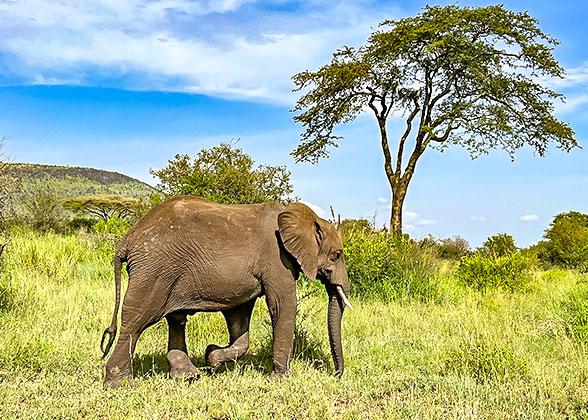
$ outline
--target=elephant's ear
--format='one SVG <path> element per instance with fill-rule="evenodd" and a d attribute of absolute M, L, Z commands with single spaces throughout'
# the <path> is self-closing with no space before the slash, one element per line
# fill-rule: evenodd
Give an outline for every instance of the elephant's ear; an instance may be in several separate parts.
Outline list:
<path fill-rule="evenodd" d="M 287 209 L 278 215 L 279 234 L 286 249 L 299 263 L 304 274 L 312 280 L 316 280 L 318 265 L 319 242 L 322 236 L 322 232 L 318 220 L 318 216 L 308 207 L 300 203 L 294 203 L 285 208 Z"/>

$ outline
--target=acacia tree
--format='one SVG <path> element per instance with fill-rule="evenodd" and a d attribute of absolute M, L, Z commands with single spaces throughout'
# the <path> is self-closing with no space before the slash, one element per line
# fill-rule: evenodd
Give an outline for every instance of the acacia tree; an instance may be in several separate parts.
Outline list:
<path fill-rule="evenodd" d="M 78 213 L 85 213 L 89 215 L 97 217 L 105 221 L 115 216 L 121 219 L 128 218 L 134 218 L 144 211 L 141 200 L 117 195 L 98 194 L 98 195 L 83 196 L 66 199 L 60 204 L 66 209 Z"/>
<path fill-rule="evenodd" d="M 542 84 L 539 78 L 562 78 L 565 72 L 552 55 L 553 47 L 559 42 L 540 31 L 537 20 L 525 13 L 517 13 L 504 9 L 502 5 L 476 8 L 451 6 L 427 6 L 415 17 L 384 21 L 370 36 L 365 44 L 357 49 L 345 46 L 335 52 L 330 63 L 313 72 L 307 70 L 293 76 L 296 91 L 306 90 L 294 107 L 294 121 L 301 123 L 305 129 L 299 145 L 292 153 L 296 161 L 317 162 L 319 158 L 328 157 L 328 146 L 336 146 L 340 136 L 334 134 L 335 125 L 352 121 L 363 111 L 374 112 L 378 125 L 386 175 L 392 191 L 391 232 L 398 236 L 402 234 L 402 207 L 419 158 L 430 148 L 442 149 L 453 143 L 465 147 L 473 158 L 497 148 L 503 148 L 513 160 L 515 151 L 525 145 L 531 146 L 539 156 L 544 156 L 550 142 L 556 143 L 559 148 L 568 151 L 577 146 L 572 127 L 554 117 L 553 101 L 564 97 Z M 387 130 L 387 122 L 391 115 L 404 117 L 407 127 L 398 137 L 394 157 Z"/>
<path fill-rule="evenodd" d="M 269 201 L 290 202 L 290 195 L 293 191 L 293 187 L 290 182 L 290 172 L 283 166 L 257 165 L 251 157 L 238 148 L 234 148 L 231 143 L 222 143 L 209 149 L 203 149 L 192 159 L 187 154 L 177 154 L 173 160 L 168 160 L 168 166 L 158 171 L 150 170 L 151 175 L 159 178 L 158 190 L 167 196 L 183 194 L 199 196 L 219 203 L 234 204 L 259 203 Z"/>

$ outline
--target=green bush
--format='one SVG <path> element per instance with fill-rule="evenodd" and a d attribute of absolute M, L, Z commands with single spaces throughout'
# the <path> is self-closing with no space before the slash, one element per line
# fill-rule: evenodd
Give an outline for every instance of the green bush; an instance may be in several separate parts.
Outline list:
<path fill-rule="evenodd" d="M 361 231 L 343 237 L 344 249 L 352 294 L 358 297 L 383 299 L 384 300 L 412 297 L 425 301 L 437 296 L 437 281 L 438 261 L 433 250 L 429 248 L 422 249 L 419 245 L 409 240 L 398 240 L 383 232 L 366 233 Z"/>
<path fill-rule="evenodd" d="M 513 252 L 504 256 L 499 256 L 482 252 L 478 252 L 462 259 L 456 273 L 457 278 L 466 285 L 479 290 L 485 290 L 489 288 L 502 288 L 509 291 L 523 290 L 530 280 L 531 276 L 532 260 L 524 256 L 519 252 Z"/>
<path fill-rule="evenodd" d="M 498 233 L 498 234 L 488 237 L 480 249 L 480 251 L 500 257 L 508 256 L 518 250 L 514 239 L 511 235 L 504 233 Z"/>
<path fill-rule="evenodd" d="M 581 271 L 588 271 L 588 215 L 579 212 L 572 211 L 565 213 L 561 213 L 555 216 L 544 236 L 547 241 L 541 242 L 541 246 L 538 250 L 538 256 L 544 263 L 567 268 L 575 268 Z"/>
<path fill-rule="evenodd" d="M 568 295 L 567 299 L 562 304 L 564 311 L 564 319 L 566 323 L 566 329 L 573 338 L 579 342 L 588 343 L 588 284 L 584 283 L 581 286 Z"/>
<path fill-rule="evenodd" d="M 467 255 L 470 251 L 470 246 L 466 239 L 465 239 L 457 235 L 453 237 L 443 238 L 438 241 L 435 246 L 438 254 L 440 258 L 452 260 L 458 260 L 463 257 Z"/>
<path fill-rule="evenodd" d="M 92 227 L 92 231 L 97 234 L 102 235 L 109 235 L 117 237 L 121 237 L 125 235 L 132 225 L 127 221 L 123 219 L 119 218 L 115 216 L 105 220 L 99 219 L 101 220 L 96 221 Z"/>

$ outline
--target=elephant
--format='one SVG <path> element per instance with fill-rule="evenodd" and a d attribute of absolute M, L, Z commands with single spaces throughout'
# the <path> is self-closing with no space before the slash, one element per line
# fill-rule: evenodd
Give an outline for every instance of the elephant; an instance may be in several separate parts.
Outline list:
<path fill-rule="evenodd" d="M 297 302 L 295 282 L 301 272 L 314 281 L 318 278 L 324 285 L 329 297 L 327 322 L 330 345 L 336 376 L 343 375 L 344 363 L 341 336 L 341 321 L 345 305 L 349 305 L 349 284 L 342 243 L 335 226 L 318 216 L 306 205 L 299 203 L 287 205 L 274 203 L 228 205 L 215 203 L 195 196 L 176 196 L 157 205 L 133 225 L 117 246 L 114 259 L 115 289 L 115 307 L 110 326 L 105 330 L 100 345 L 105 359 L 116 337 L 118 312 L 120 304 L 122 263 L 126 262 L 128 286 L 123 302 L 120 333 L 115 347 L 106 364 L 105 385 L 116 388 L 126 380 L 132 384 L 132 359 L 138 338 L 146 328 L 166 317 L 169 331 L 167 358 L 171 377 L 197 377 L 197 370 L 188 356 L 185 334 L 187 316 L 200 312 L 220 311 L 224 315 L 229 333 L 229 346 L 223 347 L 211 344 L 205 350 L 205 361 L 214 371 L 224 362 L 241 358 L 248 351 L 250 318 L 256 299 L 265 295 L 273 330 L 273 376 L 281 377 L 288 374 L 293 342 Z"/>

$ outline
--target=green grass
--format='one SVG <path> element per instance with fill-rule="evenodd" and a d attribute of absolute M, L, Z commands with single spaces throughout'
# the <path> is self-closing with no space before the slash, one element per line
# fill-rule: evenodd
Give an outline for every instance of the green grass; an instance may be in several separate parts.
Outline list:
<path fill-rule="evenodd" d="M 228 338 L 221 314 L 196 314 L 188 323 L 189 351 L 196 365 L 202 367 L 202 378 L 191 382 L 170 379 L 166 358 L 167 328 L 164 321 L 148 329 L 140 338 L 134 362 L 136 388 L 103 389 L 104 366 L 98 342 L 110 319 L 114 301 L 112 263 L 113 241 L 91 236 L 64 236 L 23 231 L 15 233 L 3 256 L 0 284 L 0 419 L 23 418 L 133 418 L 300 419 L 491 418 L 500 419 L 537 418 L 588 419 L 588 345 L 581 334 L 584 318 L 587 276 L 569 271 L 536 272 L 526 293 L 487 290 L 484 294 L 458 284 L 450 270 L 444 271 L 439 286 L 439 298 L 429 302 L 408 299 L 386 303 L 380 300 L 352 302 L 356 311 L 346 311 L 343 321 L 343 342 L 347 367 L 342 379 L 333 378 L 326 329 L 326 299 L 321 284 L 300 283 L 298 293 L 301 298 L 291 376 L 283 380 L 271 379 L 271 329 L 264 301 L 258 301 L 252 321 L 250 352 L 238 362 L 230 363 L 212 375 L 204 367 L 203 353 L 208 343 L 225 344 Z"/>

